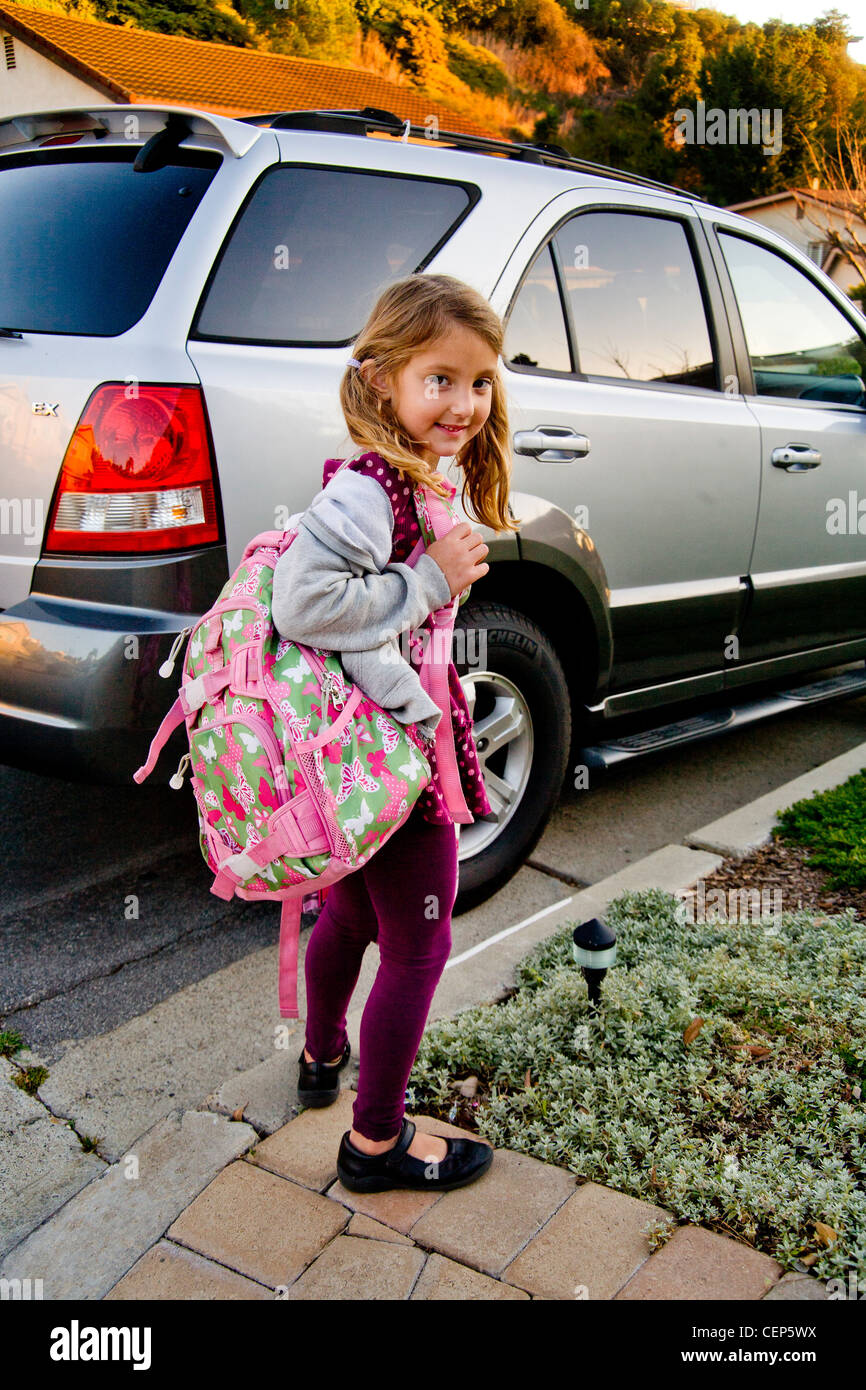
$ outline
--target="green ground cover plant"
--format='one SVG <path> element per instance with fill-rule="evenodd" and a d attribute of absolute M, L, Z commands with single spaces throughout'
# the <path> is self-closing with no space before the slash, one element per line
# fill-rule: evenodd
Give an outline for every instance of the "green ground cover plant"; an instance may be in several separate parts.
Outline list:
<path fill-rule="evenodd" d="M 411 1108 L 476 1130 L 493 1143 L 569 1169 L 578 1176 L 657 1204 L 675 1217 L 742 1240 L 777 1259 L 785 1270 L 808 1268 L 821 1279 L 866 1276 L 866 925 L 855 921 L 853 910 L 829 919 L 800 910 L 755 919 L 681 921 L 680 899 L 660 889 L 624 893 L 612 902 L 604 918 L 617 934 L 617 961 L 605 979 L 598 1013 L 589 1008 L 586 983 L 572 956 L 572 923 L 534 949 L 516 968 L 517 990 L 508 998 L 429 1025 L 409 1081 Z M 673 1230 L 647 1227 L 653 1249 Z"/>
<path fill-rule="evenodd" d="M 773 837 L 814 848 L 814 853 L 805 861 L 807 865 L 829 869 L 833 875 L 827 881 L 827 888 L 856 887 L 866 886 L 866 770 L 861 770 L 850 777 L 845 783 L 809 798 L 798 801 L 778 815 L 778 824 L 773 830 Z"/>

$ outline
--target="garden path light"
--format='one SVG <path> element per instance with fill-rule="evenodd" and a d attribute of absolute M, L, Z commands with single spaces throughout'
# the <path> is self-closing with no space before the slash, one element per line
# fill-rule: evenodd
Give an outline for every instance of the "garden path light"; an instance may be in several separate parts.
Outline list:
<path fill-rule="evenodd" d="M 616 956 L 616 933 L 596 917 L 585 921 L 575 928 L 573 934 L 573 957 L 581 967 L 588 986 L 590 1008 L 596 1010 L 600 998 L 601 983 L 609 967 L 615 964 Z"/>

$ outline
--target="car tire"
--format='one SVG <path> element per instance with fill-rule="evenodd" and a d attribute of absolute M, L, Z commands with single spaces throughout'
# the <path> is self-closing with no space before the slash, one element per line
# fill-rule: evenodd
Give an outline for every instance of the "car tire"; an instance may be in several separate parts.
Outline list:
<path fill-rule="evenodd" d="M 560 795 L 570 752 L 571 706 L 566 678 L 551 641 L 533 621 L 514 609 L 494 603 L 470 602 L 458 611 L 452 653 L 473 720 L 473 733 L 491 806 L 500 813 L 496 823 L 478 820 L 460 828 L 459 879 L 454 915 L 478 905 L 502 888 L 523 864 L 540 837 Z M 491 747 L 493 717 L 499 725 L 497 744 Z"/>

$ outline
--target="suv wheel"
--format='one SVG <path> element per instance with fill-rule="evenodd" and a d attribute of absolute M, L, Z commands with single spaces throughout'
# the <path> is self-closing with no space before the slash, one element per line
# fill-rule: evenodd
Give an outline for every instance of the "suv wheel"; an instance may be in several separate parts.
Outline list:
<path fill-rule="evenodd" d="M 459 613 L 455 627 L 454 658 L 473 721 L 473 732 L 489 801 L 497 816 L 496 822 L 478 820 L 459 829 L 459 887 L 454 909 L 455 916 L 486 900 L 513 876 L 535 846 L 560 795 L 570 750 L 571 714 L 567 681 L 551 642 L 535 624 L 519 612 L 499 604 L 469 602 Z"/>

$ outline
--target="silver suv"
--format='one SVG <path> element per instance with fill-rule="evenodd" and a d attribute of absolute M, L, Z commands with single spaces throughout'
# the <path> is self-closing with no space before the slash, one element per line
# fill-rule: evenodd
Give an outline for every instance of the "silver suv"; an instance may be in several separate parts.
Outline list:
<path fill-rule="evenodd" d="M 459 910 L 483 899 L 504 883 L 529 854 L 568 778 L 783 709 L 866 690 L 866 317 L 784 238 L 668 186 L 575 159 L 553 147 L 511 144 L 409 127 L 387 112 L 294 112 L 234 120 L 187 108 L 105 105 L 0 120 L 0 761 L 67 777 L 128 782 L 175 691 L 158 671 L 217 593 L 253 533 L 282 524 L 320 489 L 324 458 L 350 453 L 336 391 L 352 342 L 383 285 L 414 270 L 445 272 L 476 285 L 508 323 L 503 365 L 513 436 L 512 510 L 522 523 L 517 536 L 486 534 L 491 569 L 463 609 L 456 647 L 495 820 L 462 829 Z M 779 683 L 831 667 L 832 677 L 780 690 Z"/>

